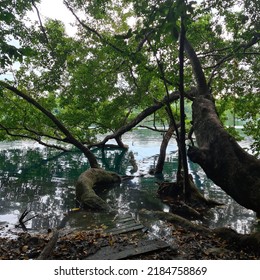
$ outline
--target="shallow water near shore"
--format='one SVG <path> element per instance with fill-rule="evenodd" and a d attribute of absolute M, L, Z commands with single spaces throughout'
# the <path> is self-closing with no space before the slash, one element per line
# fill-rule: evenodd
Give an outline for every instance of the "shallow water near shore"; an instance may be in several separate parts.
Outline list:
<path fill-rule="evenodd" d="M 26 208 L 31 210 L 30 216 L 38 215 L 26 223 L 27 228 L 38 231 L 56 227 L 63 218 L 65 213 L 76 207 L 75 200 L 75 183 L 79 175 L 89 167 L 86 159 L 80 152 L 74 151 L 66 153 L 40 146 L 36 143 L 27 141 L 0 142 L 0 231 L 2 236 L 7 235 L 18 222 L 19 217 Z M 158 156 L 162 136 L 145 129 L 139 129 L 125 135 L 123 140 L 129 147 L 128 151 L 113 149 L 100 150 L 96 148 L 94 151 L 103 167 L 108 170 L 115 171 L 122 175 L 131 175 L 136 176 L 131 180 L 125 181 L 119 185 L 104 190 L 100 195 L 121 214 L 129 212 L 137 216 L 140 209 L 169 211 L 169 207 L 160 201 L 156 194 L 158 181 L 163 180 L 174 181 L 177 168 L 177 147 L 175 141 L 171 141 L 168 147 L 163 177 L 155 177 L 148 174 L 149 170 L 155 166 Z M 255 213 L 239 205 L 206 177 L 202 169 L 196 164 L 189 162 L 190 171 L 197 186 L 206 197 L 213 199 L 224 204 L 209 211 L 203 223 L 211 228 L 220 227 L 230 227 L 241 233 L 248 233 L 258 230 L 255 223 Z M 96 224 L 109 224 L 113 216 L 83 212 L 79 215 L 75 215 L 68 223 L 69 227 L 86 229 Z M 132 174 L 133 166 L 129 163 L 130 153 L 133 153 L 138 166 L 138 171 Z M 163 225 L 159 223 L 154 223 L 152 229 L 156 235 L 163 234 Z M 240 144 L 244 147 L 249 147 L 249 142 L 245 141 Z"/>

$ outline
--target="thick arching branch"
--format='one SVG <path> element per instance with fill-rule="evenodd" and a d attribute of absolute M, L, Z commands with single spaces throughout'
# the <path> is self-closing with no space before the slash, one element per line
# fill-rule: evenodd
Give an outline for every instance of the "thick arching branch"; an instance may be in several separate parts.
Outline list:
<path fill-rule="evenodd" d="M 187 39 L 185 37 L 184 44 L 184 49 L 186 54 L 189 59 L 192 66 L 193 73 L 195 77 L 197 83 L 197 87 L 199 95 L 205 95 L 209 93 L 209 89 L 207 83 L 201 64 L 199 59 L 194 49 Z"/>
<path fill-rule="evenodd" d="M 98 165 L 97 161 L 95 157 L 90 150 L 74 137 L 69 130 L 65 127 L 61 121 L 57 119 L 54 115 L 34 99 L 18 89 L 6 83 L 7 82 L 0 81 L 0 85 L 4 88 L 9 90 L 29 103 L 30 104 L 32 105 L 40 111 L 53 122 L 60 131 L 66 136 L 66 140 L 70 143 L 72 144 L 82 151 L 88 159 L 91 166 L 92 167 L 98 167 Z"/>
<path fill-rule="evenodd" d="M 169 95 L 169 99 L 167 96 L 160 102 L 156 103 L 153 105 L 149 107 L 148 107 L 136 116 L 137 117 L 127 124 L 121 127 L 114 133 L 106 136 L 102 142 L 97 145 L 103 145 L 111 139 L 115 139 L 119 137 L 125 133 L 129 131 L 142 121 L 147 117 L 163 107 L 164 106 L 165 106 L 167 102 L 172 102 L 179 99 L 179 92 L 174 92 Z"/>

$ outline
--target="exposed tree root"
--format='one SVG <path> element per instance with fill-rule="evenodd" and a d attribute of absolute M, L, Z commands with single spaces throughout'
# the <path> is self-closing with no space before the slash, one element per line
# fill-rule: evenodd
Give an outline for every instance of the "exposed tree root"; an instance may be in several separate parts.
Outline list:
<path fill-rule="evenodd" d="M 109 172 L 102 169 L 95 168 L 91 168 L 81 174 L 78 179 L 76 183 L 76 198 L 80 203 L 82 208 L 93 211 L 112 211 L 113 209 L 101 198 L 96 194 L 95 190 L 102 189 L 109 184 L 113 184 L 120 183 L 121 179 L 119 175 L 113 172 Z"/>
<path fill-rule="evenodd" d="M 172 212 L 190 219 L 200 219 L 203 217 L 203 213 L 209 209 L 209 208 L 221 205 L 221 204 L 215 201 L 206 198 L 199 192 L 198 188 L 194 185 L 193 179 L 191 175 L 189 175 L 189 179 L 190 197 L 188 201 L 185 198 L 183 187 L 183 179 L 179 178 L 178 182 L 167 182 L 157 183 L 159 186 L 158 193 L 162 200 L 171 206 Z"/>
<path fill-rule="evenodd" d="M 223 228 L 211 229 L 199 224 L 196 224 L 184 218 L 174 214 L 160 211 L 151 211 L 143 209 L 138 213 L 142 216 L 154 217 L 161 220 L 171 223 L 176 226 L 179 226 L 189 231 L 202 234 L 212 238 L 219 238 L 227 243 L 227 247 L 231 247 L 237 251 L 240 252 L 240 251 L 252 253 L 253 251 L 256 255 L 260 255 L 260 232 L 249 234 L 238 234 L 235 230 L 228 228 Z"/>
<path fill-rule="evenodd" d="M 234 229 L 226 228 L 218 228 L 220 229 L 215 229 L 214 232 L 217 236 L 226 241 L 234 246 L 236 246 L 238 250 L 249 251 L 254 252 L 260 255 L 260 232 L 258 232 L 250 234 L 240 234 L 233 230 Z"/>
<path fill-rule="evenodd" d="M 143 209 L 138 213 L 142 216 L 151 216 L 156 218 L 162 220 L 172 223 L 172 224 L 181 226 L 189 230 L 200 232 L 211 232 L 211 230 L 201 225 L 196 224 L 178 215 L 171 213 L 159 211 L 151 211 L 144 209 Z"/>

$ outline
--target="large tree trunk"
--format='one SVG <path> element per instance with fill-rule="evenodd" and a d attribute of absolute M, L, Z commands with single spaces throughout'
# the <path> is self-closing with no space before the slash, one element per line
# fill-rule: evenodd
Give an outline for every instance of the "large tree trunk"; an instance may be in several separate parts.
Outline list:
<path fill-rule="evenodd" d="M 202 167 L 206 174 L 215 184 L 219 186 L 228 194 L 240 204 L 245 207 L 253 210 L 258 213 L 260 213 L 260 161 L 244 151 L 238 144 L 234 138 L 225 131 L 218 117 L 214 103 L 211 96 L 203 95 L 205 96 L 198 96 L 193 103 L 193 122 L 194 130 L 198 147 L 190 147 L 188 151 L 188 156 L 192 161 L 197 163 Z"/>
<path fill-rule="evenodd" d="M 198 93 L 193 102 L 193 125 L 198 147 L 190 147 L 188 151 L 188 156 L 192 161 L 197 163 L 202 167 L 206 174 L 215 184 L 219 186 L 228 194 L 240 204 L 245 207 L 251 209 L 260 214 L 260 161 L 244 151 L 238 144 L 234 138 L 226 132 L 219 119 L 215 106 L 213 98 L 209 93 L 209 89 L 199 60 L 194 50 L 188 41 L 185 39 L 185 51 L 190 61 L 196 81 Z M 251 45 L 256 42 L 255 40 Z"/>

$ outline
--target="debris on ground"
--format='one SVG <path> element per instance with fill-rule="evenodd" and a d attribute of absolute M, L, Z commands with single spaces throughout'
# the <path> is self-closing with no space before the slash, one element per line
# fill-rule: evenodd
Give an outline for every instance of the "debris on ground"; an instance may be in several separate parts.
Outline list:
<path fill-rule="evenodd" d="M 126 259 L 146 259 L 163 260 L 176 259 L 181 260 L 185 259 L 190 260 L 216 260 L 220 259 L 229 260 L 252 260 L 259 259 L 260 256 L 252 252 L 246 252 L 238 248 L 233 244 L 215 236 L 214 234 L 209 235 L 193 232 L 180 227 L 173 227 L 171 242 L 168 247 L 145 253 L 135 255 L 131 257 L 126 257 Z M 101 227 L 93 230 L 82 231 L 64 231 L 58 240 L 49 258 L 55 260 L 61 259 L 68 260 L 87 259 L 94 256 L 101 248 L 107 247 L 116 248 L 122 251 L 130 247 L 138 249 L 140 237 L 137 233 L 114 235 L 106 232 L 104 228 Z M 25 232 L 17 233 L 16 238 L 11 239 L 6 237 L 0 239 L 0 259 L 7 260 L 19 260 L 36 259 L 40 254 L 52 236 L 52 232 L 50 231 L 43 234 L 36 234 Z M 148 238 L 148 233 L 142 234 Z"/>

